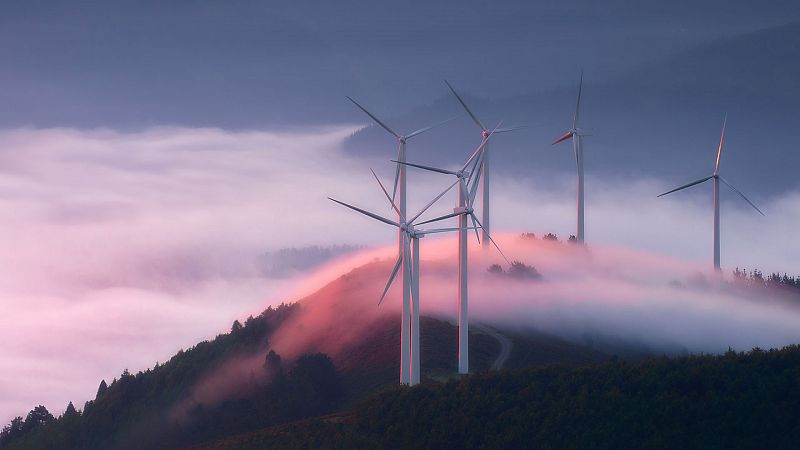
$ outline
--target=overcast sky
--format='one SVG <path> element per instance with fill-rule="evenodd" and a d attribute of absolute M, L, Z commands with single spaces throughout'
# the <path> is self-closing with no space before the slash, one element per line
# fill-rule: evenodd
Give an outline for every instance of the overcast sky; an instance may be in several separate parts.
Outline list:
<path fill-rule="evenodd" d="M 559 85 L 572 84 L 579 69 L 587 70 L 595 81 L 617 78 L 644 64 L 713 40 L 800 20 L 800 7 L 792 0 L 777 0 L 766 3 L 746 1 L 571 1 L 414 1 L 391 4 L 367 1 L 318 2 L 314 1 L 281 2 L 248 0 L 228 2 L 184 0 L 127 2 L 78 0 L 73 2 L 8 0 L 0 8 L 0 101 L 0 124 L 90 126 L 203 125 L 235 127 L 261 127 L 302 122 L 340 122 L 357 116 L 341 99 L 347 94 L 370 100 L 377 107 L 392 107 L 397 114 L 443 95 L 441 79 L 449 77 L 476 94 L 495 97 L 546 90 Z"/>

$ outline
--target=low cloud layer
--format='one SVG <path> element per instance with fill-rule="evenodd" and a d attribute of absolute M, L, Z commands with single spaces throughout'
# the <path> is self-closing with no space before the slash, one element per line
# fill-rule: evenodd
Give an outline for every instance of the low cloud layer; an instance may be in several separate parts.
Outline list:
<path fill-rule="evenodd" d="M 582 344 L 589 340 L 636 347 L 655 352 L 675 353 L 722 352 L 729 348 L 748 350 L 754 347 L 772 348 L 800 342 L 800 291 L 783 291 L 718 279 L 702 265 L 648 252 L 605 245 L 595 245 L 586 249 L 567 243 L 525 238 L 515 234 L 498 233 L 496 239 L 509 259 L 534 267 L 541 277 L 521 277 L 490 273 L 487 269 L 491 264 L 508 265 L 496 250 L 486 251 L 476 244 L 471 245 L 469 289 L 471 320 L 493 324 L 502 330 L 539 330 Z M 382 253 L 369 253 L 378 260 L 364 266 L 364 254 L 343 260 L 328 269 L 332 272 L 346 275 L 330 279 L 331 284 L 305 300 L 305 312 L 285 325 L 270 341 L 275 350 L 290 357 L 311 351 L 323 351 L 334 356 L 360 337 L 379 314 L 399 314 L 401 289 L 395 284 L 380 309 L 375 304 L 390 272 L 394 248 L 384 247 Z M 433 239 L 421 245 L 421 313 L 454 322 L 457 312 L 457 243 L 454 237 Z"/>
<path fill-rule="evenodd" d="M 341 244 L 376 246 L 391 244 L 396 233 L 389 227 L 332 204 L 324 197 L 333 196 L 390 216 L 390 210 L 367 168 L 372 165 L 386 181 L 392 176 L 393 143 L 387 140 L 385 161 L 348 160 L 339 149 L 352 127 L 272 132 L 231 132 L 215 129 L 158 128 L 132 134 L 104 130 L 11 130 L 0 133 L 0 268 L 6 275 L 0 279 L 0 340 L 6 343 L 0 355 L 0 419 L 6 421 L 40 403 L 59 413 L 71 399 L 79 406 L 93 395 L 100 378 L 111 379 L 125 369 L 140 370 L 167 359 L 177 350 L 225 331 L 233 321 L 279 301 L 299 299 L 341 274 L 341 264 L 288 280 L 264 276 L 263 255 L 283 248 Z M 577 330 L 590 319 L 592 328 L 616 327 L 627 318 L 640 318 L 640 335 L 697 351 L 787 343 L 798 337 L 786 314 L 779 317 L 761 307 L 755 309 L 724 293 L 686 291 L 667 284 L 672 278 L 681 280 L 710 265 L 711 241 L 710 186 L 658 200 L 655 195 L 671 186 L 656 178 L 624 182 L 589 178 L 587 185 L 587 238 L 593 245 L 592 264 L 537 248 L 517 257 L 541 270 L 546 279 L 532 298 L 508 286 L 507 302 L 481 302 L 482 289 L 494 289 L 482 274 L 474 276 L 475 313 L 489 321 L 503 321 L 524 311 L 530 325 L 550 331 Z M 790 230 L 800 219 L 800 195 L 795 191 L 760 205 L 768 217 L 757 216 L 729 194 L 723 198 L 723 265 L 794 272 L 800 249 Z M 555 232 L 564 238 L 572 230 L 574 187 L 569 173 L 557 186 L 541 186 L 536 180 L 493 177 L 494 227 L 511 231 L 500 239 L 511 254 L 518 231 Z M 423 294 L 434 299 L 422 307 L 447 318 L 455 309 L 448 286 L 452 271 L 443 270 L 440 284 L 423 282 Z M 411 211 L 450 183 L 446 178 L 411 171 Z M 703 323 L 716 330 L 742 323 L 755 323 L 767 332 L 742 336 L 703 332 Z M 425 238 L 422 251 L 424 259 L 447 259 L 448 247 L 443 240 Z M 447 196 L 429 214 L 445 214 L 455 201 Z M 357 266 L 391 250 L 361 253 Z M 651 327 L 664 317 L 674 317 L 680 326 Z M 309 348 L 316 344 L 286 340 L 279 346 Z M 383 271 L 375 269 L 375 283 L 382 284 Z M 600 292 L 602 298 L 584 296 L 584 292 Z M 601 316 L 593 308 L 615 312 Z"/>

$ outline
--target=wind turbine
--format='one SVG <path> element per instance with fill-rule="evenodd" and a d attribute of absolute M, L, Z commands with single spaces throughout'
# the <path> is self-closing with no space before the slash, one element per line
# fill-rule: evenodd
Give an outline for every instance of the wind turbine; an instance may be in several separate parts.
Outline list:
<path fill-rule="evenodd" d="M 574 154 L 575 155 L 577 171 L 577 213 L 576 236 L 577 241 L 580 245 L 584 243 L 584 169 L 583 156 L 582 137 L 587 135 L 582 129 L 578 128 L 578 123 L 582 86 L 582 78 L 583 74 L 581 71 L 576 107 L 574 115 L 572 128 L 554 141 L 551 145 L 555 145 L 568 139 L 572 138 Z"/>
<path fill-rule="evenodd" d="M 714 270 L 718 272 L 721 271 L 720 262 L 720 208 L 719 201 L 720 197 L 719 182 L 721 181 L 735 192 L 760 214 L 764 217 L 764 213 L 757 207 L 741 192 L 724 179 L 719 173 L 719 165 L 725 132 L 727 117 L 726 113 L 719 142 L 713 174 L 709 176 L 674 189 L 659 195 L 659 197 L 702 183 L 711 179 L 714 179 L 714 221 L 713 252 Z"/>
<path fill-rule="evenodd" d="M 497 130 L 497 126 L 473 152 L 459 170 L 455 171 L 406 162 L 401 164 L 429 171 L 455 176 L 459 185 L 458 206 L 452 213 L 419 223 L 421 225 L 454 217 L 458 217 L 458 253 L 459 257 L 458 280 L 458 370 L 460 374 L 469 374 L 468 308 L 468 219 L 472 220 L 477 239 L 480 244 L 480 238 L 477 230 L 484 227 L 474 214 L 473 204 L 477 194 L 477 187 L 480 180 L 482 166 L 481 162 L 485 156 L 485 148 L 493 134 Z M 498 245 L 484 229 L 484 233 L 504 258 L 508 261 Z M 467 171 L 471 164 L 471 170 Z"/>
<path fill-rule="evenodd" d="M 448 228 L 425 230 L 415 229 L 414 222 L 437 201 L 454 187 L 459 181 L 453 183 L 438 195 L 408 221 L 405 216 L 394 202 L 388 192 L 373 171 L 374 176 L 392 207 L 398 214 L 400 218 L 399 222 L 394 221 L 360 208 L 329 197 L 332 201 L 379 221 L 398 228 L 402 241 L 402 252 L 399 256 L 379 300 L 379 306 L 401 267 L 403 271 L 403 308 L 401 328 L 401 355 L 400 384 L 418 385 L 420 379 L 419 306 L 419 239 L 428 234 L 454 231 L 458 228 Z"/>
<path fill-rule="evenodd" d="M 490 231 L 490 190 L 489 149 L 486 145 L 483 151 L 482 170 L 483 190 L 482 194 L 483 240 L 485 247 L 490 241 L 489 237 Z M 481 131 L 481 137 L 482 141 L 486 139 L 490 133 L 490 130 L 485 127 L 477 117 L 470 109 L 448 81 L 444 80 L 445 83 L 472 120 Z M 526 126 L 519 126 L 508 128 L 497 128 L 491 132 L 496 133 L 504 133 L 524 128 Z"/>
<path fill-rule="evenodd" d="M 400 135 L 353 99 L 347 95 L 348 99 L 382 128 L 398 140 L 398 161 L 406 161 L 406 144 L 407 140 L 419 135 L 448 121 L 446 121 L 414 131 L 405 135 Z M 409 322 L 408 309 L 407 305 L 411 294 L 409 290 L 411 286 L 410 282 L 411 272 L 405 269 L 405 263 L 403 263 L 403 286 L 404 314 L 402 319 L 401 346 L 401 354 L 403 358 L 407 358 L 409 354 L 410 337 L 407 336 Z M 399 205 L 395 208 L 398 214 L 398 221 L 402 222 L 406 214 L 407 201 L 406 196 L 407 185 L 406 180 L 406 171 L 404 166 L 397 164 L 392 193 L 390 199 L 393 203 L 399 186 Z M 403 231 L 398 230 L 398 251 L 399 259 L 406 251 L 404 247 L 405 237 Z M 410 373 L 404 369 L 409 364 L 401 362 L 401 383 L 406 384 L 410 383 Z"/>

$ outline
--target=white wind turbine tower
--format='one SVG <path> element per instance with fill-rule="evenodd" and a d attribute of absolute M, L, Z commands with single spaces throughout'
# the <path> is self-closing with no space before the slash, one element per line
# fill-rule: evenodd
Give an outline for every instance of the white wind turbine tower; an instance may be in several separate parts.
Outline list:
<path fill-rule="evenodd" d="M 416 230 L 413 223 L 437 201 L 454 187 L 458 182 L 457 180 L 432 200 L 414 216 L 410 220 L 406 220 L 405 216 L 391 198 L 388 192 L 378 178 L 373 171 L 373 173 L 387 199 L 400 218 L 399 223 L 349 204 L 330 198 L 333 201 L 379 221 L 398 228 L 401 238 L 402 251 L 394 267 L 378 303 L 381 303 L 401 266 L 403 270 L 403 305 L 401 339 L 401 356 L 400 383 L 414 385 L 420 382 L 419 290 L 419 239 L 428 234 L 454 231 L 458 228 L 448 228 L 425 230 Z"/>
<path fill-rule="evenodd" d="M 477 239 L 480 244 L 480 238 L 477 230 L 484 227 L 474 214 L 473 206 L 476 196 L 482 168 L 481 163 L 485 155 L 485 147 L 495 131 L 491 131 L 458 171 L 454 171 L 406 162 L 401 164 L 443 174 L 455 176 L 459 185 L 458 206 L 452 213 L 423 222 L 418 223 L 421 225 L 454 217 L 458 217 L 458 252 L 459 258 L 458 279 L 458 370 L 460 374 L 469 374 L 469 345 L 468 334 L 469 330 L 468 305 L 468 219 L 472 220 Z M 489 233 L 484 233 L 504 258 L 508 260 L 498 246 Z M 471 165 L 471 171 L 467 170 Z"/>
<path fill-rule="evenodd" d="M 764 217 L 764 213 L 749 200 L 744 194 L 734 187 L 719 174 L 719 165 L 725 132 L 727 117 L 727 113 L 724 120 L 722 131 L 719 142 L 713 174 L 709 176 L 674 189 L 659 195 L 659 197 L 702 183 L 710 179 L 714 179 L 714 219 L 713 254 L 714 270 L 718 272 L 721 271 L 720 262 L 720 208 L 719 201 L 720 197 L 719 182 L 721 181 L 729 187 Z"/>
<path fill-rule="evenodd" d="M 349 100 L 372 119 L 372 120 L 398 140 L 398 152 L 397 161 L 406 161 L 406 141 L 448 121 L 420 129 L 406 135 L 400 135 L 367 110 L 352 98 L 347 96 Z M 403 284 L 404 314 L 402 318 L 403 327 L 401 333 L 401 354 L 408 356 L 409 350 L 410 337 L 408 336 L 409 322 L 406 305 L 411 294 L 408 290 L 410 289 L 410 271 L 405 268 L 405 259 L 401 258 L 403 267 Z M 406 214 L 407 201 L 406 196 L 407 185 L 406 180 L 406 170 L 404 166 L 397 164 L 391 200 L 393 202 L 399 186 L 398 220 L 402 222 Z M 398 233 L 398 255 L 404 255 L 404 234 L 401 229 Z M 403 371 L 401 362 L 401 382 L 407 385 L 410 381 L 410 375 L 408 371 Z"/>
<path fill-rule="evenodd" d="M 483 151 L 482 172 L 483 189 L 482 196 L 483 240 L 484 246 L 488 245 L 490 229 L 490 158 L 489 147 L 485 146 Z M 470 109 L 448 81 L 444 80 L 445 83 L 472 120 L 481 131 L 481 137 L 482 141 L 486 139 L 490 133 L 490 130 L 485 127 L 477 117 Z M 496 133 L 503 133 L 525 128 L 525 126 L 505 128 L 497 128 L 491 132 Z"/>
<path fill-rule="evenodd" d="M 577 211 L 576 238 L 578 243 L 583 244 L 584 242 L 584 165 L 582 141 L 582 137 L 587 135 L 582 129 L 578 128 L 578 122 L 581 96 L 582 86 L 582 78 L 583 74 L 581 72 L 576 107 L 573 119 L 573 125 L 571 129 L 566 132 L 552 143 L 553 146 L 572 137 L 573 148 L 576 161 L 577 173 Z"/>

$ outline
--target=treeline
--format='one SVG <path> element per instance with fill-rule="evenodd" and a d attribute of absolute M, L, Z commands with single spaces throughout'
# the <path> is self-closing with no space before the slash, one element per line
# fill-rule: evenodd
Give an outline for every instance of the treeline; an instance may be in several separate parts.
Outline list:
<path fill-rule="evenodd" d="M 95 399 L 85 403 L 83 410 L 78 410 L 70 403 L 63 414 L 56 418 L 43 406 L 37 406 L 25 418 L 17 417 L 0 432 L 0 449 L 81 449 L 172 448 L 261 427 L 329 412 L 339 405 L 342 390 L 340 378 L 330 359 L 322 354 L 306 355 L 295 361 L 284 361 L 274 352 L 268 353 L 266 359 L 241 386 L 244 396 L 217 404 L 190 403 L 186 411 L 177 411 L 175 406 L 191 397 L 192 389 L 200 378 L 233 357 L 266 352 L 269 333 L 301 307 L 297 303 L 268 309 L 257 317 L 249 317 L 244 324 L 234 322 L 230 333 L 219 335 L 212 341 L 202 342 L 190 349 L 180 351 L 166 363 L 136 374 L 125 371 L 110 383 L 101 382 Z"/>
<path fill-rule="evenodd" d="M 747 353 L 728 352 L 718 356 L 705 355 L 676 358 L 655 358 L 634 363 L 616 360 L 603 365 L 578 369 L 563 367 L 482 373 L 446 383 L 425 385 L 411 389 L 393 388 L 371 397 L 345 416 L 321 418 L 234 438 L 201 447 L 207 449 L 313 448 L 495 448 L 598 449 L 642 448 L 657 449 L 794 449 L 800 447 L 800 346 L 792 346 L 779 350 L 754 350 Z"/>
<path fill-rule="evenodd" d="M 769 288 L 774 287 L 800 289 L 800 276 L 790 276 L 785 273 L 782 276 L 780 273 L 774 272 L 765 277 L 762 271 L 755 269 L 748 272 L 746 269 L 740 269 L 737 266 L 733 273 L 734 281 L 748 286 Z"/>
<path fill-rule="evenodd" d="M 499 276 L 507 276 L 511 278 L 518 279 L 541 280 L 542 276 L 535 267 L 526 264 L 520 261 L 516 260 L 511 262 L 510 267 L 506 270 L 499 264 L 493 264 L 488 267 L 487 272 L 492 275 Z"/>
<path fill-rule="evenodd" d="M 556 242 L 561 242 L 556 234 L 552 233 L 547 233 L 542 236 L 541 240 L 545 241 Z M 538 239 L 535 233 L 529 232 L 525 232 L 520 234 L 520 239 L 536 240 Z M 577 239 L 575 235 L 569 235 L 569 236 L 566 242 L 571 243 L 577 243 Z"/>

